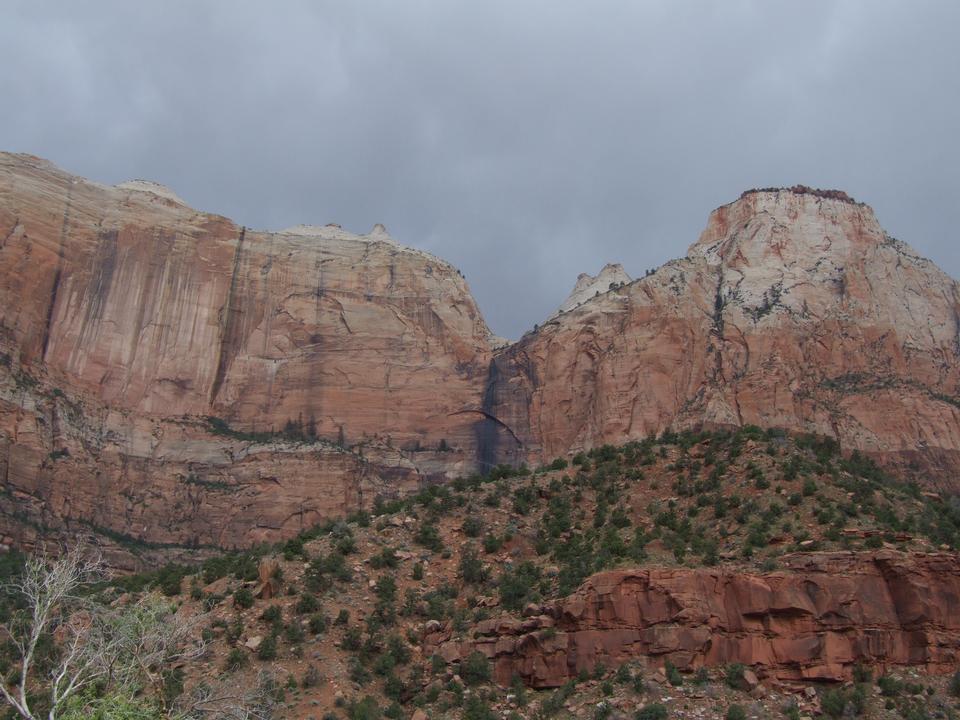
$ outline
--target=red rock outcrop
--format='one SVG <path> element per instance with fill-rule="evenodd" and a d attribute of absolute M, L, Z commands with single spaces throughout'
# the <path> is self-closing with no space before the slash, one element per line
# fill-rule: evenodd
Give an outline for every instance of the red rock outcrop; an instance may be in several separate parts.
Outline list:
<path fill-rule="evenodd" d="M 783 557 L 786 570 L 756 576 L 720 569 L 641 569 L 608 571 L 591 576 L 573 596 L 541 608 L 524 619 L 504 617 L 479 623 L 475 640 L 449 641 L 449 631 L 427 635 L 428 646 L 449 660 L 457 660 L 476 650 L 492 659 L 497 681 L 507 685 L 515 674 L 534 687 L 555 687 L 600 663 L 610 667 L 644 655 L 660 666 L 668 661 L 682 670 L 740 662 L 755 669 L 760 677 L 781 681 L 848 680 L 856 663 L 879 667 L 920 666 L 931 672 L 953 672 L 960 661 L 960 558 L 950 554 L 909 555 L 885 550 L 874 554 L 810 553 Z"/>
<path fill-rule="evenodd" d="M 957 283 L 901 242 L 886 236 L 869 207 L 836 197 L 799 190 L 755 191 L 713 212 L 703 234 L 684 259 L 669 262 L 653 274 L 593 298 L 551 320 L 496 356 L 482 409 L 511 431 L 480 447 L 489 458 L 549 460 L 566 452 L 692 426 L 757 424 L 832 436 L 847 450 L 860 449 L 889 462 L 918 462 L 928 470 L 927 481 L 957 491 L 960 474 L 960 293 Z"/>

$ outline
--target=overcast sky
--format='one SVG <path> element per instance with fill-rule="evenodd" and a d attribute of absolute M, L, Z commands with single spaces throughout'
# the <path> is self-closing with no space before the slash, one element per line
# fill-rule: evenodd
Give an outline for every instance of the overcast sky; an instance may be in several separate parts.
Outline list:
<path fill-rule="evenodd" d="M 398 241 L 437 253 L 463 270 L 492 329 L 513 338 L 551 314 L 583 271 L 595 273 L 608 261 L 621 261 L 633 277 L 687 251 L 712 210 L 750 187 L 801 184 L 839 188 L 872 205 L 885 228 L 958 277 L 960 266 L 955 219 L 960 198 L 960 2 L 808 1 L 523 2 L 519 0 L 340 2 L 113 2 L 6 0 L 0 5 L 0 149 L 38 154 L 77 174 L 108 183 L 143 177 L 168 185 L 192 205 L 262 230 L 331 222 L 361 233 L 381 221 Z"/>

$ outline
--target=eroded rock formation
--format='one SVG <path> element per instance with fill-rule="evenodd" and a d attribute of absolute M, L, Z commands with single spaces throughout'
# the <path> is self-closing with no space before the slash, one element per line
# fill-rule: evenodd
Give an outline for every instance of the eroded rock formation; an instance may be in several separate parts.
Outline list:
<path fill-rule="evenodd" d="M 111 187 L 76 178 L 35 157 L 0 153 L 0 503 L 7 544 L 86 529 L 121 543 L 180 548 L 238 546 L 287 537 L 315 522 L 451 476 L 485 470 L 497 463 L 543 462 L 572 451 L 690 426 L 755 424 L 824 434 L 890 462 L 911 462 L 929 484 L 956 489 L 960 458 L 960 300 L 956 282 L 882 231 L 869 208 L 838 194 L 804 189 L 754 191 L 712 213 L 707 229 L 686 256 L 635 282 L 611 265 L 596 278 L 582 277 L 579 302 L 507 348 L 491 335 L 459 271 L 436 257 L 395 243 L 381 226 L 359 237 L 332 225 L 262 233 L 187 207 L 172 191 L 143 180 Z"/>
<path fill-rule="evenodd" d="M 631 282 L 632 280 L 621 265 L 607 263 L 595 277 L 585 273 L 580 273 L 573 289 L 558 309 L 556 314 L 566 312 L 601 294 Z"/>
<path fill-rule="evenodd" d="M 590 299 L 551 320 L 496 356 L 484 408 L 513 431 L 516 442 L 489 452 L 507 455 L 520 449 L 531 458 L 548 459 L 575 449 L 622 442 L 673 427 L 756 424 L 836 437 L 844 448 L 864 450 L 890 462 L 921 463 L 931 483 L 956 490 L 960 466 L 960 293 L 956 282 L 901 242 L 886 235 L 868 206 L 802 189 L 752 192 L 712 213 L 707 228 L 685 258 L 667 263 L 653 274 Z"/>
<path fill-rule="evenodd" d="M 227 219 L 191 210 L 171 192 L 143 182 L 107 187 L 74 177 L 35 157 L 1 154 L 0 161 L 0 453 L 8 541 L 25 542 L 56 529 L 91 528 L 127 542 L 184 546 L 231 546 L 284 538 L 322 519 L 370 505 L 376 494 L 395 494 L 475 468 L 476 437 L 490 421 L 479 412 L 478 394 L 489 367 L 491 336 L 459 272 L 434 256 L 396 244 L 380 225 L 367 236 L 354 236 L 334 226 L 264 233 L 237 226 Z"/>
<path fill-rule="evenodd" d="M 479 623 L 475 639 L 449 641 L 449 631 L 440 630 L 427 636 L 428 645 L 451 662 L 478 650 L 492 660 L 497 681 L 507 685 L 516 674 L 533 687 L 558 687 L 583 670 L 592 671 L 598 663 L 610 667 L 645 655 L 658 667 L 669 661 L 680 669 L 740 663 L 756 669 L 759 676 L 781 681 L 850 679 L 855 663 L 881 667 L 920 666 L 931 672 L 952 672 L 960 661 L 960 617 L 955 610 L 960 599 L 960 559 L 951 554 L 909 555 L 884 550 L 875 554 L 837 553 L 806 553 L 782 558 L 785 570 L 759 576 L 720 569 L 645 569 L 610 571 L 594 575 L 571 597 L 539 608 L 530 608 L 523 619 L 503 617 Z"/>

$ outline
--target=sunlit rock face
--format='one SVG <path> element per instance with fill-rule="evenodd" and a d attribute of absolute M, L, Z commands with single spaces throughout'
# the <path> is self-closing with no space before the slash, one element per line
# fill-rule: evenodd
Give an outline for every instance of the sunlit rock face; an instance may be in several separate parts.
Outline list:
<path fill-rule="evenodd" d="M 513 431 L 516 447 L 532 458 L 549 458 L 574 450 L 692 426 L 757 424 L 836 437 L 844 448 L 872 452 L 888 461 L 921 463 L 932 483 L 956 488 L 960 459 L 960 303 L 957 283 L 905 244 L 886 235 L 868 206 L 798 187 L 788 190 L 754 191 L 712 213 L 706 229 L 685 258 L 669 262 L 650 276 L 594 297 L 551 320 L 496 356 L 488 411 Z"/>

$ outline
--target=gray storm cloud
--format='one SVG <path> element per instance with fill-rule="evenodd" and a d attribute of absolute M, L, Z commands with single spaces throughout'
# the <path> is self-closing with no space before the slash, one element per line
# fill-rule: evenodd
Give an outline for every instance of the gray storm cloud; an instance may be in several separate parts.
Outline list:
<path fill-rule="evenodd" d="M 633 276 L 683 253 L 704 225 L 708 212 L 750 187 L 801 184 L 841 188 L 873 206 L 884 226 L 957 277 L 960 267 L 951 219 L 960 193 L 960 94 L 958 90 L 960 3 L 944 2 L 555 2 L 53 2 L 13 0 L 0 6 L 0 148 L 45 156 L 68 170 L 108 184 L 143 177 L 167 184 L 194 206 L 264 230 L 334 221 L 361 233 L 382 221 L 399 241 L 441 254 L 464 271 L 493 330 L 513 338 L 551 314 L 582 271 L 594 273 L 608 261 L 622 262 Z"/>

